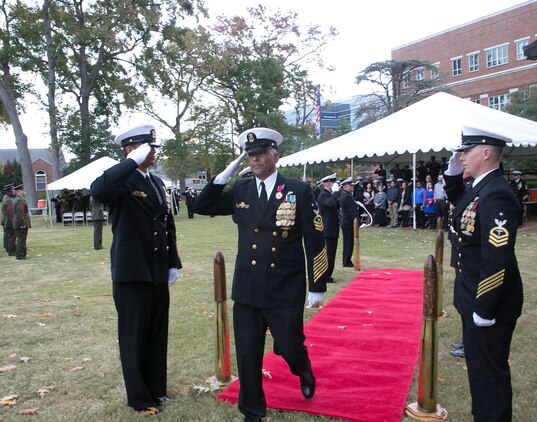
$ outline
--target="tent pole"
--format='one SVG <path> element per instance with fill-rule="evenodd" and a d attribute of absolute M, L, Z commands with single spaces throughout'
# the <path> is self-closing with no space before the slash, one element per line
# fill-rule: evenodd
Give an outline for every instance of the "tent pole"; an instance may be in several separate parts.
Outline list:
<path fill-rule="evenodd" d="M 306 181 L 306 169 L 307 165 L 305 162 L 303 172 L 303 179 L 301 180 Z"/>
<path fill-rule="evenodd" d="M 416 154 L 415 151 L 412 155 L 413 163 L 413 179 L 412 181 L 413 189 L 412 191 L 414 200 L 412 205 L 413 205 L 412 209 L 413 215 L 413 229 L 416 229 L 416 210 L 414 205 L 415 201 L 416 180 Z"/>
<path fill-rule="evenodd" d="M 352 157 L 351 160 L 351 165 L 350 174 L 351 180 L 354 180 L 353 173 L 354 165 L 354 161 Z"/>

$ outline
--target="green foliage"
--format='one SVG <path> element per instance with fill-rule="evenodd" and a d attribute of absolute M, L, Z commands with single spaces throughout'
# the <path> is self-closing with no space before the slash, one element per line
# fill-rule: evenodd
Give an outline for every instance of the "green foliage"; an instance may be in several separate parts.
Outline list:
<path fill-rule="evenodd" d="M 537 86 L 533 83 L 528 90 L 520 91 L 509 94 L 509 103 L 505 110 L 509 113 L 524 118 L 535 121 L 537 121 Z"/>

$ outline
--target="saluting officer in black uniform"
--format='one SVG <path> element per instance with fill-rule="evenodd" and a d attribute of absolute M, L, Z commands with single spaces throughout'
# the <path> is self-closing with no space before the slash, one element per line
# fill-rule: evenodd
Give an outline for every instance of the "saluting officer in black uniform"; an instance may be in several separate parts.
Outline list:
<path fill-rule="evenodd" d="M 472 127 L 463 127 L 462 144 L 450 159 L 448 168 L 444 174 L 448 198 L 455 206 L 452 213 L 453 224 L 456 238 L 453 242 L 456 260 L 455 266 L 456 272 L 454 303 L 463 320 L 463 340 L 472 400 L 472 412 L 475 422 L 512 421 L 512 391 L 508 359 L 511 341 L 516 322 L 521 313 L 523 298 L 522 283 L 515 254 L 516 233 L 522 218 L 521 208 L 508 182 L 502 177 L 499 165 L 504 146 L 511 140 L 503 136 Z M 464 188 L 463 173 L 475 179 L 470 188 Z"/>
<path fill-rule="evenodd" d="M 118 136 L 115 141 L 123 147 L 126 159 L 107 170 L 91 184 L 91 195 L 100 202 L 108 204 L 113 235 L 111 250 L 111 265 L 113 285 L 113 296 L 118 316 L 118 331 L 120 355 L 129 406 L 145 414 L 158 413 L 157 406 L 167 399 L 167 353 L 169 298 L 168 286 L 177 279 L 181 265 L 177 250 L 175 225 L 162 180 L 148 172 L 148 168 L 156 163 L 156 132 L 152 125 L 144 125 L 132 129 Z"/>
<path fill-rule="evenodd" d="M 259 421 L 266 415 L 266 402 L 262 386 L 262 366 L 266 332 L 268 327 L 275 342 L 275 352 L 284 358 L 293 374 L 299 377 L 301 392 L 305 399 L 313 398 L 316 386 L 303 331 L 303 311 L 306 298 L 306 268 L 309 275 L 308 284 L 309 289 L 308 302 L 312 307 L 323 301 L 326 288 L 327 261 L 322 218 L 319 213 L 312 189 L 308 183 L 282 176 L 275 168 L 279 157 L 277 147 L 283 140 L 281 134 L 268 128 L 253 128 L 239 135 L 239 143 L 246 151 L 204 188 L 195 203 L 195 212 L 204 215 L 231 215 L 238 228 L 239 236 L 232 291 L 234 329 L 240 388 L 238 406 L 247 421 Z M 254 178 L 238 179 L 229 190 L 224 191 L 225 184 L 237 173 L 246 152 Z"/>
<path fill-rule="evenodd" d="M 335 172 L 333 174 L 325 177 L 321 180 L 323 187 L 317 198 L 319 206 L 320 213 L 323 219 L 325 243 L 326 243 L 328 263 L 327 278 L 327 282 L 331 283 L 335 282 L 332 276 L 334 268 L 339 234 L 339 203 L 340 189 Z"/>
<path fill-rule="evenodd" d="M 354 187 L 351 176 L 350 177 L 341 182 L 341 192 L 339 202 L 341 213 L 341 228 L 343 239 L 343 252 L 342 250 L 343 267 L 354 267 L 352 258 L 354 246 L 354 219 L 359 217 L 358 209 L 353 196 Z"/>

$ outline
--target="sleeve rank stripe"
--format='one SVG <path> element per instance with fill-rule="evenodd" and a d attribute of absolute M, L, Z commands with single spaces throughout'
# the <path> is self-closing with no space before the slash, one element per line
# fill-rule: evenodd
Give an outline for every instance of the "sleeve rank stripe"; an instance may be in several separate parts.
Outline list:
<path fill-rule="evenodd" d="M 315 283 L 319 278 L 325 273 L 328 268 L 328 263 L 326 249 L 326 245 L 321 252 L 313 259 L 313 278 Z"/>
<path fill-rule="evenodd" d="M 476 298 L 480 297 L 480 296 L 489 291 L 497 287 L 503 283 L 505 272 L 505 268 L 497 273 L 481 281 L 478 285 L 477 294 Z"/>

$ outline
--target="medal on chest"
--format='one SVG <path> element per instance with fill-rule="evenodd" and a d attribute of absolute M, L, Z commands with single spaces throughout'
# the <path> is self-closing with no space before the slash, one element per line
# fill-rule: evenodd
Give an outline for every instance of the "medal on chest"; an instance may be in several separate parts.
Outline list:
<path fill-rule="evenodd" d="M 460 224 L 460 228 L 463 234 L 467 235 L 471 235 L 474 233 L 476 224 L 475 220 L 477 215 L 477 210 L 479 197 L 475 197 L 468 205 L 463 212 L 461 217 Z"/>
<path fill-rule="evenodd" d="M 280 227 L 283 230 L 282 237 L 286 238 L 288 234 L 287 231 L 292 228 L 295 224 L 296 214 L 296 195 L 291 191 L 285 195 L 285 199 L 283 201 L 279 206 L 276 212 L 276 226 Z M 283 197 L 280 189 L 276 194 L 276 197 L 279 193 Z"/>

